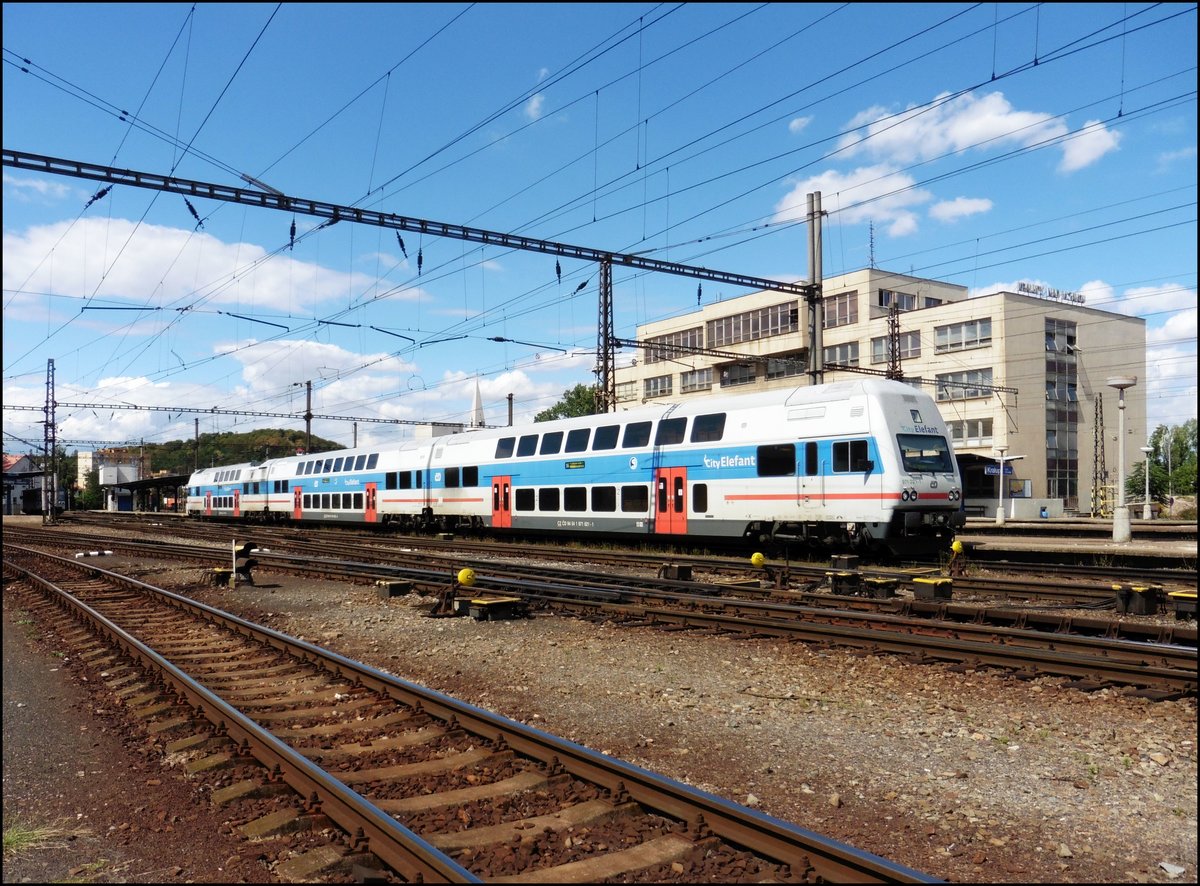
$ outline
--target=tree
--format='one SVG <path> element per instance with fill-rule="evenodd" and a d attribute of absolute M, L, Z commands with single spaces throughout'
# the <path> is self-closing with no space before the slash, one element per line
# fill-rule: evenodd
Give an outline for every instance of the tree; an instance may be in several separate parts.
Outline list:
<path fill-rule="evenodd" d="M 562 399 L 555 405 L 537 414 L 534 419 L 535 423 L 563 418 L 587 416 L 595 414 L 595 392 L 594 387 L 580 383 L 573 388 L 564 391 Z"/>
<path fill-rule="evenodd" d="M 1160 424 L 1151 435 L 1149 445 L 1153 448 L 1151 472 L 1152 495 L 1164 501 L 1168 495 L 1195 495 L 1197 491 L 1197 419 L 1190 419 L 1182 425 L 1168 427 Z M 1160 470 L 1163 478 L 1161 492 L 1157 488 L 1156 479 Z M 1144 482 L 1144 475 L 1138 474 L 1140 482 Z"/>
<path fill-rule="evenodd" d="M 87 473 L 84 487 L 77 499 L 77 509 L 92 510 L 102 509 L 104 505 L 104 496 L 99 484 L 99 470 L 94 468 Z"/>

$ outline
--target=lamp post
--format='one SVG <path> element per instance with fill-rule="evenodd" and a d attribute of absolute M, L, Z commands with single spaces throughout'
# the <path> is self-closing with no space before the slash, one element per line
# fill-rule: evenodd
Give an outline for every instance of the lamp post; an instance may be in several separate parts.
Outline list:
<path fill-rule="evenodd" d="M 998 485 L 999 487 L 997 511 L 995 521 L 995 525 L 1000 526 L 1005 526 L 1004 501 L 1004 485 L 1005 481 L 1004 470 L 1004 454 L 1007 450 L 1007 446 L 997 446 L 994 450 L 998 453 L 999 469 Z"/>
<path fill-rule="evenodd" d="M 1105 384 L 1118 390 L 1119 396 L 1118 411 L 1118 475 L 1117 504 L 1114 509 L 1113 526 L 1113 541 L 1119 543 L 1128 543 L 1131 539 L 1130 519 L 1125 496 L 1125 390 L 1137 384 L 1137 376 L 1115 376 L 1107 379 Z"/>
<path fill-rule="evenodd" d="M 1145 488 L 1142 520 L 1151 520 L 1150 491 L 1150 455 L 1153 450 L 1151 446 L 1144 446 L 1140 449 L 1145 455 L 1144 469 L 1145 479 Z"/>

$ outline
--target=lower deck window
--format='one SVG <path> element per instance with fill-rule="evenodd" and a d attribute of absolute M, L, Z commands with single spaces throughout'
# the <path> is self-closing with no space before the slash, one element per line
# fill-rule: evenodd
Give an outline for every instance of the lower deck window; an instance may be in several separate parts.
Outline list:
<path fill-rule="evenodd" d="M 592 490 L 592 510 L 598 512 L 612 512 L 616 511 L 616 487 L 610 486 L 604 487 L 594 487 Z"/>
<path fill-rule="evenodd" d="M 556 488 L 546 488 L 538 491 L 538 511 L 553 511 L 555 512 L 560 510 L 560 491 Z"/>
<path fill-rule="evenodd" d="M 581 512 L 587 510 L 587 487 L 569 487 L 564 490 L 563 501 L 563 507 L 564 511 Z"/>
<path fill-rule="evenodd" d="M 647 513 L 649 506 L 649 495 L 647 486 L 626 486 L 621 488 L 621 512 L 632 512 Z"/>
<path fill-rule="evenodd" d="M 535 510 L 535 490 L 524 488 L 515 490 L 514 499 L 514 506 L 516 511 L 531 511 Z"/>

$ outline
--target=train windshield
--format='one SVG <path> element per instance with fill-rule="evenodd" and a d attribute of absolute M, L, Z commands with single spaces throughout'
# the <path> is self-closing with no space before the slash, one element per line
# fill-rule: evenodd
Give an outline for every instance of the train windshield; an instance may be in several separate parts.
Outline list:
<path fill-rule="evenodd" d="M 927 472 L 954 473 L 954 460 L 944 437 L 935 435 L 898 434 L 897 438 L 902 458 L 902 465 L 905 471 L 912 473 Z"/>

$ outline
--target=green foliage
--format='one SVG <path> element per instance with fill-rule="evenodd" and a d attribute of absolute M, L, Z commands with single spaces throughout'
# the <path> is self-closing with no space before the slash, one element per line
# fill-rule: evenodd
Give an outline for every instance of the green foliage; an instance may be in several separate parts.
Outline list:
<path fill-rule="evenodd" d="M 563 396 L 559 403 L 537 414 L 534 419 L 536 423 L 564 418 L 587 416 L 595 414 L 595 391 L 593 387 L 582 383 L 563 392 Z"/>
<path fill-rule="evenodd" d="M 84 487 L 77 495 L 75 505 L 76 509 L 89 510 L 98 510 L 104 506 L 104 496 L 99 484 L 99 469 L 93 469 L 87 473 Z"/>
<path fill-rule="evenodd" d="M 198 443 L 194 440 L 180 440 L 159 444 L 145 444 L 144 449 L 149 457 L 149 470 L 155 473 L 163 471 L 174 474 L 190 474 L 195 468 L 250 462 L 259 462 L 267 458 L 287 456 L 305 449 L 305 435 L 304 431 L 269 429 L 262 429 L 241 433 L 225 432 L 200 435 Z M 345 448 L 344 444 L 313 436 L 311 449 L 313 453 Z"/>
<path fill-rule="evenodd" d="M 1169 495 L 1188 496 L 1197 494 L 1197 443 L 1198 425 L 1196 419 L 1190 419 L 1181 425 L 1168 427 L 1160 424 L 1151 435 L 1149 444 L 1153 449 L 1151 456 L 1151 493 L 1154 498 L 1164 502 Z M 1144 490 L 1144 473 L 1138 473 L 1136 490 Z M 1127 485 L 1127 495 L 1134 487 L 1131 477 Z"/>

